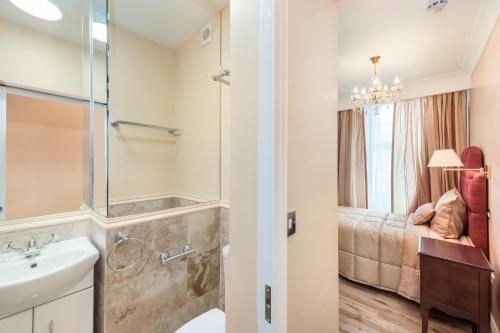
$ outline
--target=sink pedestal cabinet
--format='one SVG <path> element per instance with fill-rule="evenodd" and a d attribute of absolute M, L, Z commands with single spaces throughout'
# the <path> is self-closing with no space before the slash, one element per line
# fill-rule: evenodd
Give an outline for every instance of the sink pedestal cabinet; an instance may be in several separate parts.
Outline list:
<path fill-rule="evenodd" d="M 79 284 L 59 297 L 42 303 L 34 307 L 1 319 L 0 320 L 0 333 L 7 333 L 93 333 L 93 299 L 94 295 L 93 280 L 93 269 Z"/>

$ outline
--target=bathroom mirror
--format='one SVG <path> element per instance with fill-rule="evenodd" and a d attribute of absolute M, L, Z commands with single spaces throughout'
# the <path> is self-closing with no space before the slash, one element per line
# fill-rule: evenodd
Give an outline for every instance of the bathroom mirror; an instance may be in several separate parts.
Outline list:
<path fill-rule="evenodd" d="M 1 0 L 0 6 L 0 220 L 9 220 L 44 215 L 67 213 L 100 206 L 105 208 L 105 185 L 104 178 L 105 162 L 104 139 L 106 108 L 106 43 L 97 39 L 95 25 L 102 22 L 106 28 L 106 0 L 95 0 L 47 1 Z"/>
<path fill-rule="evenodd" d="M 88 100 L 90 96 L 90 80 L 89 63 L 91 59 L 89 52 L 89 23 L 92 17 L 98 15 L 96 10 L 94 15 L 93 7 L 100 7 L 104 19 L 106 7 L 99 4 L 103 0 L 73 0 L 69 1 L 61 0 L 40 0 L 38 7 L 33 1 L 17 0 L 1 0 L 0 5 L 0 44 L 2 48 L 0 55 L 0 84 L 75 98 Z M 105 76 L 105 54 L 101 52 L 100 60 L 94 62 L 94 72 Z M 95 79 L 94 83 L 100 83 L 100 87 L 95 87 L 94 92 L 98 100 L 105 101 L 105 81 Z M 104 50 L 104 43 L 100 48 Z"/>
<path fill-rule="evenodd" d="M 112 218 L 160 210 L 171 209 L 221 199 L 221 97 L 229 84 L 229 72 L 221 68 L 221 50 L 228 46 L 221 42 L 222 10 L 230 4 L 225 0 L 142 1 L 140 6 L 133 0 L 110 0 L 109 53 L 108 65 L 109 88 L 109 190 L 108 217 Z"/>

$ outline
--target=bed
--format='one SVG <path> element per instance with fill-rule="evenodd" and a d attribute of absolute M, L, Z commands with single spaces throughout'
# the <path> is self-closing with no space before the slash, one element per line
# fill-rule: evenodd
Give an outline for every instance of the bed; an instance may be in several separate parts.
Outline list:
<path fill-rule="evenodd" d="M 486 178 L 477 171 L 461 171 L 460 182 L 460 192 L 467 206 L 467 214 L 468 218 L 466 230 L 459 239 L 445 239 L 430 229 L 428 225 L 413 225 L 412 221 L 413 215 L 406 216 L 389 213 L 376 212 L 365 209 L 346 207 L 339 207 L 338 211 L 339 233 L 339 274 L 354 281 L 397 293 L 402 296 L 415 301 L 419 301 L 420 290 L 418 250 L 418 237 L 429 237 L 481 248 L 488 258 L 487 197 Z M 480 168 L 483 164 L 482 152 L 476 147 L 468 147 L 463 151 L 461 158 L 465 168 Z"/>

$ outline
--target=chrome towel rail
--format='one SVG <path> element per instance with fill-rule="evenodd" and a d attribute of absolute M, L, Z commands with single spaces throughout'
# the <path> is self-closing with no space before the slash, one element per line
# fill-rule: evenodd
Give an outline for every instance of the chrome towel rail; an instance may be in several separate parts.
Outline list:
<path fill-rule="evenodd" d="M 133 237 L 129 237 L 127 232 L 123 231 L 119 231 L 115 236 L 115 241 L 110 250 L 106 258 L 106 262 L 108 266 L 112 271 L 117 272 L 123 272 L 129 270 L 133 268 L 142 261 L 144 253 L 144 245 L 143 241 Z M 130 264 L 126 266 L 120 265 L 116 267 L 112 264 L 110 259 L 112 254 L 119 247 L 120 247 L 130 241 L 134 243 L 139 246 L 139 256 L 135 261 Z"/>
<path fill-rule="evenodd" d="M 160 252 L 159 259 L 161 264 L 164 265 L 171 261 L 179 259 L 179 260 L 190 255 L 199 252 L 195 250 L 194 250 L 191 245 L 185 245 L 183 248 L 182 252 L 175 255 L 170 255 L 168 251 Z"/>
<path fill-rule="evenodd" d="M 178 128 L 167 127 L 161 126 L 142 123 L 129 121 L 121 120 L 116 120 L 112 122 L 111 121 L 111 126 L 116 127 L 120 125 L 127 125 L 141 127 L 145 128 L 149 128 L 167 131 L 170 134 L 177 137 L 181 135 L 182 131 Z"/>

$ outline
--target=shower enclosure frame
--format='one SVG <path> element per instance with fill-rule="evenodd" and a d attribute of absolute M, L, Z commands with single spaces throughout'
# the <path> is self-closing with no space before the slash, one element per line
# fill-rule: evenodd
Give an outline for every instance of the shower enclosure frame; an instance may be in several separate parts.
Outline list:
<path fill-rule="evenodd" d="M 254 268 L 257 274 L 251 277 L 256 286 L 256 293 L 250 296 L 257 301 L 255 311 L 257 318 L 249 318 L 257 321 L 256 326 L 259 333 L 287 333 L 287 231 L 285 227 L 287 219 L 287 134 L 288 64 L 287 60 L 288 48 L 288 33 L 287 0 L 262 1 L 246 0 L 231 5 L 231 15 L 234 7 L 240 7 L 234 11 L 251 8 L 252 12 L 246 12 L 247 19 L 244 25 L 258 27 L 258 44 L 251 41 L 241 41 L 240 47 L 247 46 L 244 51 L 258 62 L 257 85 L 252 86 L 251 94 L 257 94 L 261 97 L 258 103 L 259 112 L 254 117 L 258 118 L 259 124 L 266 124 L 259 133 L 259 142 L 252 142 L 259 151 L 259 172 L 255 180 L 260 188 L 255 204 L 259 207 L 257 214 L 257 233 L 252 241 L 257 245 L 257 253 L 247 253 L 249 249 L 237 248 L 240 244 L 232 244 L 230 262 L 240 261 L 239 256 L 257 256 Z M 106 202 L 109 202 L 109 133 L 110 123 L 109 110 L 107 107 L 106 128 Z M 266 284 L 272 287 L 272 319 L 270 324 L 265 317 L 265 297 L 264 292 Z M 239 311 L 234 299 L 227 304 L 226 322 L 234 323 L 232 314 Z M 232 89 L 239 88 L 238 70 L 231 69 L 235 75 Z M 247 227 L 237 223 L 231 225 L 232 230 L 238 229 L 239 234 Z M 109 40 L 106 44 L 106 64 L 109 65 Z M 107 1 L 107 25 L 109 34 L 109 1 Z M 231 63 L 233 63 L 233 55 L 231 51 Z M 245 323 L 235 323 L 239 326 Z"/>
<path fill-rule="evenodd" d="M 0 85 L 0 179 L 5 181 L 6 171 L 6 134 L 7 112 L 7 105 L 6 87 Z M 6 182 L 2 181 L 0 185 L 0 220 L 5 220 L 5 210 L 6 188 Z"/>

